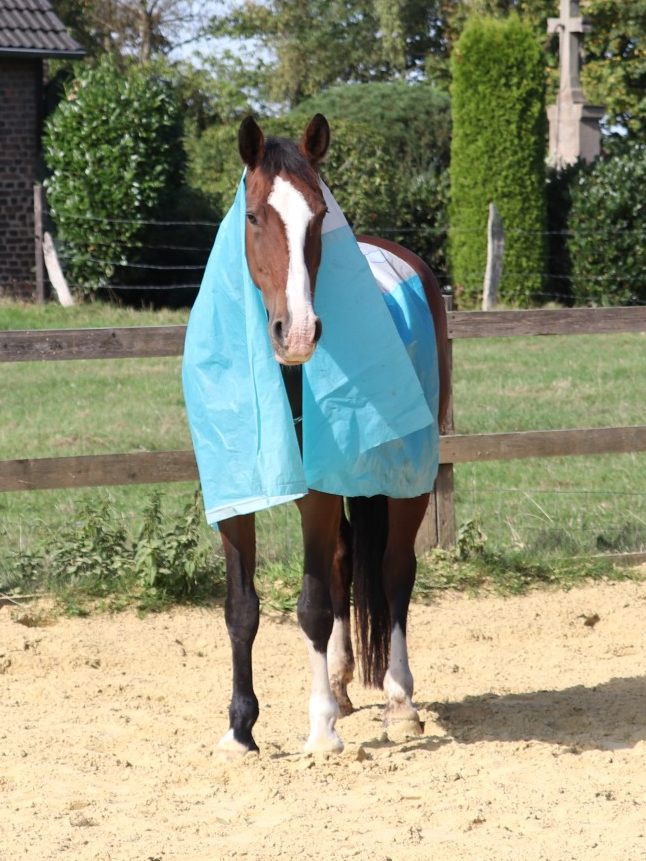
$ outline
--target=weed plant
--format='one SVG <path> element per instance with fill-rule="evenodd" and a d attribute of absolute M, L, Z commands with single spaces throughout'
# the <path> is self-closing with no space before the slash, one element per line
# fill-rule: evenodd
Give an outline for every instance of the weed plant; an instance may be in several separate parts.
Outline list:
<path fill-rule="evenodd" d="M 223 589 L 223 567 L 210 546 L 201 541 L 202 504 L 198 495 L 185 507 L 179 519 L 163 516 L 161 493 L 154 492 L 145 508 L 141 527 L 132 534 L 119 511 L 105 501 L 96 506 L 83 505 L 67 527 L 53 535 L 47 544 L 34 550 L 20 551 L 4 559 L 0 569 L 0 591 L 44 590 L 57 596 L 66 612 L 84 614 L 95 604 L 114 609 L 133 603 L 143 609 L 158 609 L 175 602 L 204 602 L 219 598 Z"/>

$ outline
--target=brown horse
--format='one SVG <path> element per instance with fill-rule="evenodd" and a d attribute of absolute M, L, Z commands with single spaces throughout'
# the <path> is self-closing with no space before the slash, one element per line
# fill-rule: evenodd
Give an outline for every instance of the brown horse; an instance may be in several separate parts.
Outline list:
<path fill-rule="evenodd" d="M 416 569 L 414 542 L 428 504 L 428 493 L 408 500 L 380 497 L 349 499 L 347 518 L 341 497 L 312 490 L 297 502 L 301 518 L 304 549 L 303 587 L 298 603 L 298 619 L 308 644 L 312 675 L 308 751 L 340 751 L 343 746 L 335 727 L 337 718 L 353 711 L 346 687 L 353 677 L 354 662 L 350 631 L 350 592 L 354 582 L 355 615 L 364 681 L 383 687 L 386 697 L 385 723 L 402 721 L 413 731 L 420 731 L 419 717 L 412 702 L 413 678 L 409 668 L 406 641 L 406 620 Z M 246 258 L 254 284 L 260 289 L 268 315 L 270 337 L 276 360 L 285 367 L 283 376 L 294 417 L 300 416 L 301 380 L 298 371 L 288 366 L 301 365 L 312 356 L 325 324 L 314 312 L 315 285 L 321 257 L 321 229 L 327 209 L 316 169 L 328 150 L 330 135 L 327 119 L 318 114 L 308 125 L 299 144 L 282 139 L 266 138 L 253 118 L 246 118 L 239 129 L 239 150 L 246 167 Z M 229 711 L 230 728 L 219 744 L 222 750 L 235 753 L 258 750 L 251 731 L 260 713 L 252 679 L 252 648 L 259 622 L 259 602 L 254 586 L 256 554 L 254 513 L 230 517 L 220 522 L 227 572 L 226 622 L 233 652 L 233 693 Z M 422 279 L 435 322 L 442 394 L 446 394 L 448 376 L 446 325 L 443 302 L 437 283 L 421 259 L 391 243 L 362 237 L 363 242 L 374 243 L 408 261 Z M 446 409 L 446 397 L 440 397 L 440 423 Z"/>

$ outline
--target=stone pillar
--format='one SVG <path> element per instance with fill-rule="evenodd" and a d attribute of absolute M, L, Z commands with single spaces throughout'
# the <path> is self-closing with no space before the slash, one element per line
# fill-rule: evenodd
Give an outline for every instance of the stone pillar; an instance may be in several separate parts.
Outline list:
<path fill-rule="evenodd" d="M 584 33 L 590 31 L 590 26 L 579 14 L 579 3 L 574 0 L 560 0 L 560 17 L 548 19 L 548 33 L 559 33 L 560 86 L 556 104 L 547 107 L 550 131 L 549 146 L 549 160 L 557 166 L 564 166 L 573 163 L 579 158 L 591 163 L 600 153 L 600 143 L 601 137 L 599 123 L 604 113 L 604 108 L 586 104 L 579 77 L 581 43 Z"/>
<path fill-rule="evenodd" d="M 604 114 L 604 108 L 583 103 L 561 101 L 547 107 L 549 125 L 549 148 L 550 160 L 558 166 L 573 164 L 579 157 L 589 164 L 600 155 L 601 139 L 599 123 Z"/>

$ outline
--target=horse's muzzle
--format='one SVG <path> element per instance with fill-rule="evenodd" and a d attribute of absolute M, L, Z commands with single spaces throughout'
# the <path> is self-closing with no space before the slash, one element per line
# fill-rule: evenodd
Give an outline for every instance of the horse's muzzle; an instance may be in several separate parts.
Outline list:
<path fill-rule="evenodd" d="M 319 318 L 313 315 L 305 326 L 290 326 L 286 329 L 284 322 L 279 319 L 271 322 L 269 328 L 270 336 L 276 360 L 280 363 L 286 365 L 298 365 L 307 362 L 312 356 L 322 333 L 322 324 Z"/>

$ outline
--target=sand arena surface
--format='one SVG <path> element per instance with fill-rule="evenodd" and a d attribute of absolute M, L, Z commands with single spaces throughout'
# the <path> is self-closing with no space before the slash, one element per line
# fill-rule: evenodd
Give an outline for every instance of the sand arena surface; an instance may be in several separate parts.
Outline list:
<path fill-rule="evenodd" d="M 423 738 L 390 741 L 381 730 L 381 693 L 352 685 L 356 713 L 338 723 L 347 751 L 337 758 L 313 759 L 300 754 L 307 731 L 308 668 L 306 648 L 293 618 L 263 616 L 255 650 L 256 687 L 262 709 L 256 735 L 262 753 L 230 764 L 212 750 L 225 729 L 230 683 L 229 646 L 221 610 L 180 609 L 140 619 L 131 613 L 85 619 L 62 619 L 46 627 L 26 627 L 16 620 L 35 609 L 0 609 L 0 857 L 2 861 L 64 859 L 80 861 L 210 861 L 217 859 L 355 859 L 377 861 L 544 859 L 645 859 L 646 851 L 646 582 L 587 586 L 568 592 L 542 591 L 520 598 L 445 596 L 432 606 L 413 606 L 409 634 L 417 703 L 426 726 Z"/>

